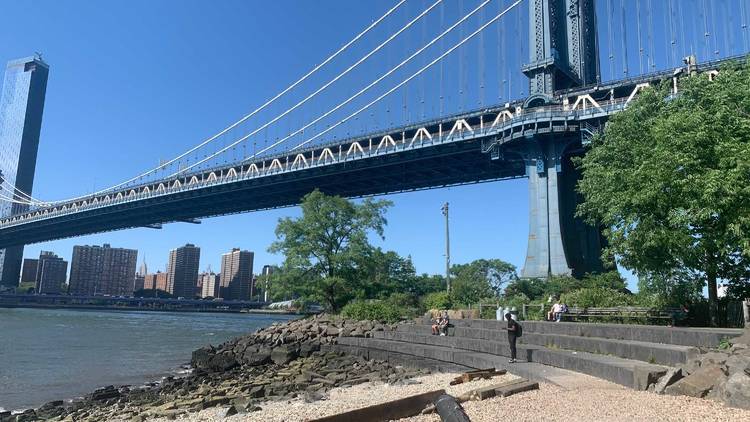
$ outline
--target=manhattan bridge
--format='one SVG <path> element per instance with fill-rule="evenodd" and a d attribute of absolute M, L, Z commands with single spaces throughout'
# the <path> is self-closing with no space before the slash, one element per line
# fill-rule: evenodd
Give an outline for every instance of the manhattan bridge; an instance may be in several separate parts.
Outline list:
<path fill-rule="evenodd" d="M 343 46 L 282 91 L 234 123 L 181 154 L 123 182 L 77 197 L 58 200 L 38 199 L 5 183 L 0 191 L 0 200 L 14 202 L 13 214 L 0 219 L 0 248 L 127 228 L 158 227 L 166 223 L 197 223 L 201 218 L 296 205 L 312 189 L 349 198 L 523 177 L 528 177 L 529 229 L 527 251 L 522 277 L 545 277 L 551 274 L 580 274 L 600 269 L 601 232 L 575 217 L 577 172 L 570 158 L 584 154 L 589 143 L 603 128 L 609 116 L 626 108 L 643 90 L 660 83 L 670 84 L 672 95 L 680 95 L 680 80 L 691 75 L 714 78 L 726 62 L 744 60 L 750 48 L 747 0 L 400 0 Z M 346 79 L 350 83 L 342 89 L 335 88 Z"/>

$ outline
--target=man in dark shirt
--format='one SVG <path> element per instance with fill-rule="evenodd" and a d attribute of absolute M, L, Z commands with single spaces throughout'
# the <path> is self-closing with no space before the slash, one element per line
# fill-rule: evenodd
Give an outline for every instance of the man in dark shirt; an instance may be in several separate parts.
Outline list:
<path fill-rule="evenodd" d="M 511 357 L 508 363 L 515 363 L 517 354 L 516 344 L 518 327 L 518 323 L 512 319 L 512 315 L 506 312 L 505 317 L 507 321 L 507 328 L 504 328 L 507 330 L 509 347 L 510 347 Z"/>

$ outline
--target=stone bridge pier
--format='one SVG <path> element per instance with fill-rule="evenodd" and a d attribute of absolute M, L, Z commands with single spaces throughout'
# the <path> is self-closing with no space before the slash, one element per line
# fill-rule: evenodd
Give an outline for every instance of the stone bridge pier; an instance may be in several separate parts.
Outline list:
<path fill-rule="evenodd" d="M 529 230 L 526 259 L 520 276 L 527 278 L 546 278 L 552 275 L 571 275 L 579 277 L 588 272 L 602 271 L 601 250 L 603 242 L 599 228 L 589 226 L 581 219 L 575 217 L 575 210 L 580 198 L 575 189 L 579 174 L 571 162 L 572 151 L 580 151 L 580 139 L 557 139 L 549 137 L 528 140 L 529 144 L 523 155 L 528 178 L 529 206 Z"/>

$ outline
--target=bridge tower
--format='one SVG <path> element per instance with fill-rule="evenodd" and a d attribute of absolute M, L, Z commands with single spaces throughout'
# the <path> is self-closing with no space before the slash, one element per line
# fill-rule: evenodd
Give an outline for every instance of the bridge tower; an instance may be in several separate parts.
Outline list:
<path fill-rule="evenodd" d="M 522 148 L 529 184 L 529 232 L 527 254 L 521 276 L 543 278 L 553 275 L 582 275 L 587 272 L 601 270 L 601 237 L 597 228 L 590 227 L 574 217 L 575 207 L 578 202 L 575 186 L 579 175 L 569 161 L 572 151 L 581 149 L 580 137 L 567 137 L 559 135 L 536 135 L 523 141 Z M 560 90 L 593 84 L 599 82 L 599 71 L 594 0 L 529 0 L 529 63 L 521 68 L 529 80 L 529 95 L 525 107 L 561 103 L 554 93 Z"/>

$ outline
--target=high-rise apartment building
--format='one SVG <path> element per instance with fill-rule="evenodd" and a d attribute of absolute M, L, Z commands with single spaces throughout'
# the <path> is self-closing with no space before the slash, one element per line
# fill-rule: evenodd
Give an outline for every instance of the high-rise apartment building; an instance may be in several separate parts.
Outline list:
<path fill-rule="evenodd" d="M 24 203 L 32 191 L 46 91 L 49 67 L 39 56 L 10 61 L 7 65 L 0 97 L 0 192 L 6 197 L 11 198 L 16 202 L 0 201 L 0 217 L 25 211 L 29 207 Z M 18 285 L 23 255 L 23 245 L 0 249 L 0 286 L 13 287 Z"/>
<path fill-rule="evenodd" d="M 186 244 L 185 246 L 171 250 L 167 270 L 167 291 L 176 297 L 193 298 L 195 293 L 199 270 L 200 252 L 200 248 L 192 244 Z"/>
<path fill-rule="evenodd" d="M 21 283 L 36 282 L 36 278 L 38 266 L 38 259 L 25 258 L 23 262 L 21 277 Z"/>
<path fill-rule="evenodd" d="M 254 253 L 249 251 L 242 251 L 238 248 L 234 248 L 231 252 L 222 255 L 220 282 L 220 297 L 233 300 L 249 300 L 252 293 L 253 267 Z"/>
<path fill-rule="evenodd" d="M 74 246 L 70 277 L 69 290 L 71 294 L 82 295 L 94 295 L 129 296 L 133 294 L 135 272 L 137 256 L 137 250 L 118 248 L 111 248 L 108 243 L 101 246 Z"/>
<path fill-rule="evenodd" d="M 63 259 L 52 252 L 46 251 L 42 251 L 38 260 L 38 264 L 35 288 L 37 293 L 42 294 L 58 294 L 62 292 L 62 287 L 66 280 L 67 276 L 68 262 Z"/>
<path fill-rule="evenodd" d="M 200 275 L 201 287 L 201 297 L 205 298 L 207 297 L 211 297 L 215 298 L 219 297 L 220 280 L 220 276 L 212 272 L 205 272 Z"/>

